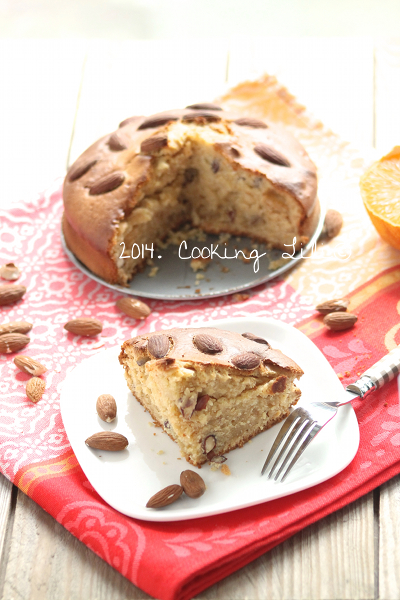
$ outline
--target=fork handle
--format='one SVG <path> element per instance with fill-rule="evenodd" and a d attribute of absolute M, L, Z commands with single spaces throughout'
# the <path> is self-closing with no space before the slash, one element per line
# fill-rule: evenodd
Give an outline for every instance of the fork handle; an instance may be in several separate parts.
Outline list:
<path fill-rule="evenodd" d="M 366 370 L 356 382 L 347 386 L 346 390 L 353 392 L 363 398 L 372 392 L 380 388 L 400 373 L 400 346 L 398 346 L 382 358 L 370 368 Z"/>

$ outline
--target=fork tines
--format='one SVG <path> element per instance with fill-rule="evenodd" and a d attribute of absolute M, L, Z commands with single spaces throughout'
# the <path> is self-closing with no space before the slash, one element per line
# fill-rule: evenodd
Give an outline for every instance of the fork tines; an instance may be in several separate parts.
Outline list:
<path fill-rule="evenodd" d="M 307 411 L 300 407 L 291 413 L 282 426 L 279 433 L 272 446 L 261 472 L 261 476 L 265 473 L 278 450 L 280 451 L 269 472 L 266 478 L 277 481 L 280 477 L 283 482 L 305 449 L 315 436 L 321 427 L 312 419 Z"/>

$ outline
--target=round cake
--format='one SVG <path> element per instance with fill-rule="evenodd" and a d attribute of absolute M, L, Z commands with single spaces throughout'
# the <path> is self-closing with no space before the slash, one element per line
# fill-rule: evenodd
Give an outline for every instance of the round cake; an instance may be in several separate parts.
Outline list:
<path fill-rule="evenodd" d="M 299 142 L 288 132 L 275 124 L 226 112 L 214 104 L 202 103 L 148 117 L 131 117 L 121 123 L 118 130 L 98 140 L 81 155 L 68 171 L 64 184 L 64 203 L 63 232 L 67 246 L 92 272 L 109 282 L 125 285 L 147 260 L 143 250 L 164 240 L 170 231 L 188 222 L 208 233 L 227 233 L 237 236 L 246 236 L 275 248 L 291 251 L 294 243 L 297 250 L 310 239 L 318 224 L 320 210 L 317 195 L 317 169 Z"/>

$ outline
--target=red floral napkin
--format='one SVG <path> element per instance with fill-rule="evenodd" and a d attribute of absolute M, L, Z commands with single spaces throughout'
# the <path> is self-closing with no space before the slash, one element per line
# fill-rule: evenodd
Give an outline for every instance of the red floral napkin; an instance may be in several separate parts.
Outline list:
<path fill-rule="evenodd" d="M 25 320 L 33 323 L 30 343 L 22 352 L 46 364 L 50 370 L 44 375 L 46 390 L 41 401 L 35 405 L 26 398 L 25 387 L 28 376 L 18 371 L 13 362 L 14 355 L 0 355 L 0 470 L 86 545 L 148 594 L 161 599 L 188 599 L 248 563 L 301 529 L 354 500 L 400 472 L 400 413 L 395 381 L 364 401 L 353 401 L 361 432 L 360 448 L 353 462 L 342 472 L 327 482 L 285 498 L 218 516 L 183 522 L 157 523 L 134 520 L 115 511 L 100 498 L 87 480 L 70 448 L 59 411 L 60 388 L 65 377 L 80 361 L 139 333 L 179 325 L 199 325 L 206 320 L 248 315 L 273 317 L 295 325 L 311 337 L 346 384 L 400 342 L 400 266 L 389 269 L 351 293 L 351 309 L 360 316 L 356 328 L 343 332 L 328 332 L 307 299 L 282 280 L 251 290 L 249 300 L 237 302 L 230 296 L 206 301 L 150 302 L 152 313 L 145 322 L 137 322 L 121 314 L 115 307 L 118 294 L 87 278 L 65 258 L 60 243 L 61 190 L 59 180 L 52 188 L 29 204 L 18 205 L 8 212 L 0 212 L 0 262 L 17 262 L 23 273 L 19 281 L 28 291 L 21 302 L 0 308 L 0 321 Z M 101 337 L 85 339 L 66 332 L 62 326 L 69 320 L 80 316 L 96 317 L 105 324 Z"/>

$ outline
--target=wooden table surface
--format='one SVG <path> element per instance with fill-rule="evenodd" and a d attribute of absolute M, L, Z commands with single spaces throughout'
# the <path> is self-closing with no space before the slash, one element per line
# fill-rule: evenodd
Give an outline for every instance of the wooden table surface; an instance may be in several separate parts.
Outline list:
<path fill-rule="evenodd" d="M 0 41 L 0 80 L 2 84 L 0 114 L 2 182 L 0 207 L 31 198 L 55 178 L 64 174 L 67 166 L 94 140 L 115 128 L 123 118 L 136 114 L 147 114 L 214 98 L 234 83 L 266 72 L 275 75 L 312 112 L 334 131 L 361 149 L 375 147 L 381 155 L 400 142 L 400 43 L 357 38 L 269 38 L 265 39 L 198 40 L 182 45 L 171 42 L 131 42 L 24 40 Z M 197 596 L 200 600 L 287 599 L 400 599 L 400 475 L 339 511 L 307 528 L 245 567 Z M 5 600 L 23 599 L 58 600 L 144 599 L 149 597 L 106 564 L 1 475 L 0 478 L 0 597 Z"/>

